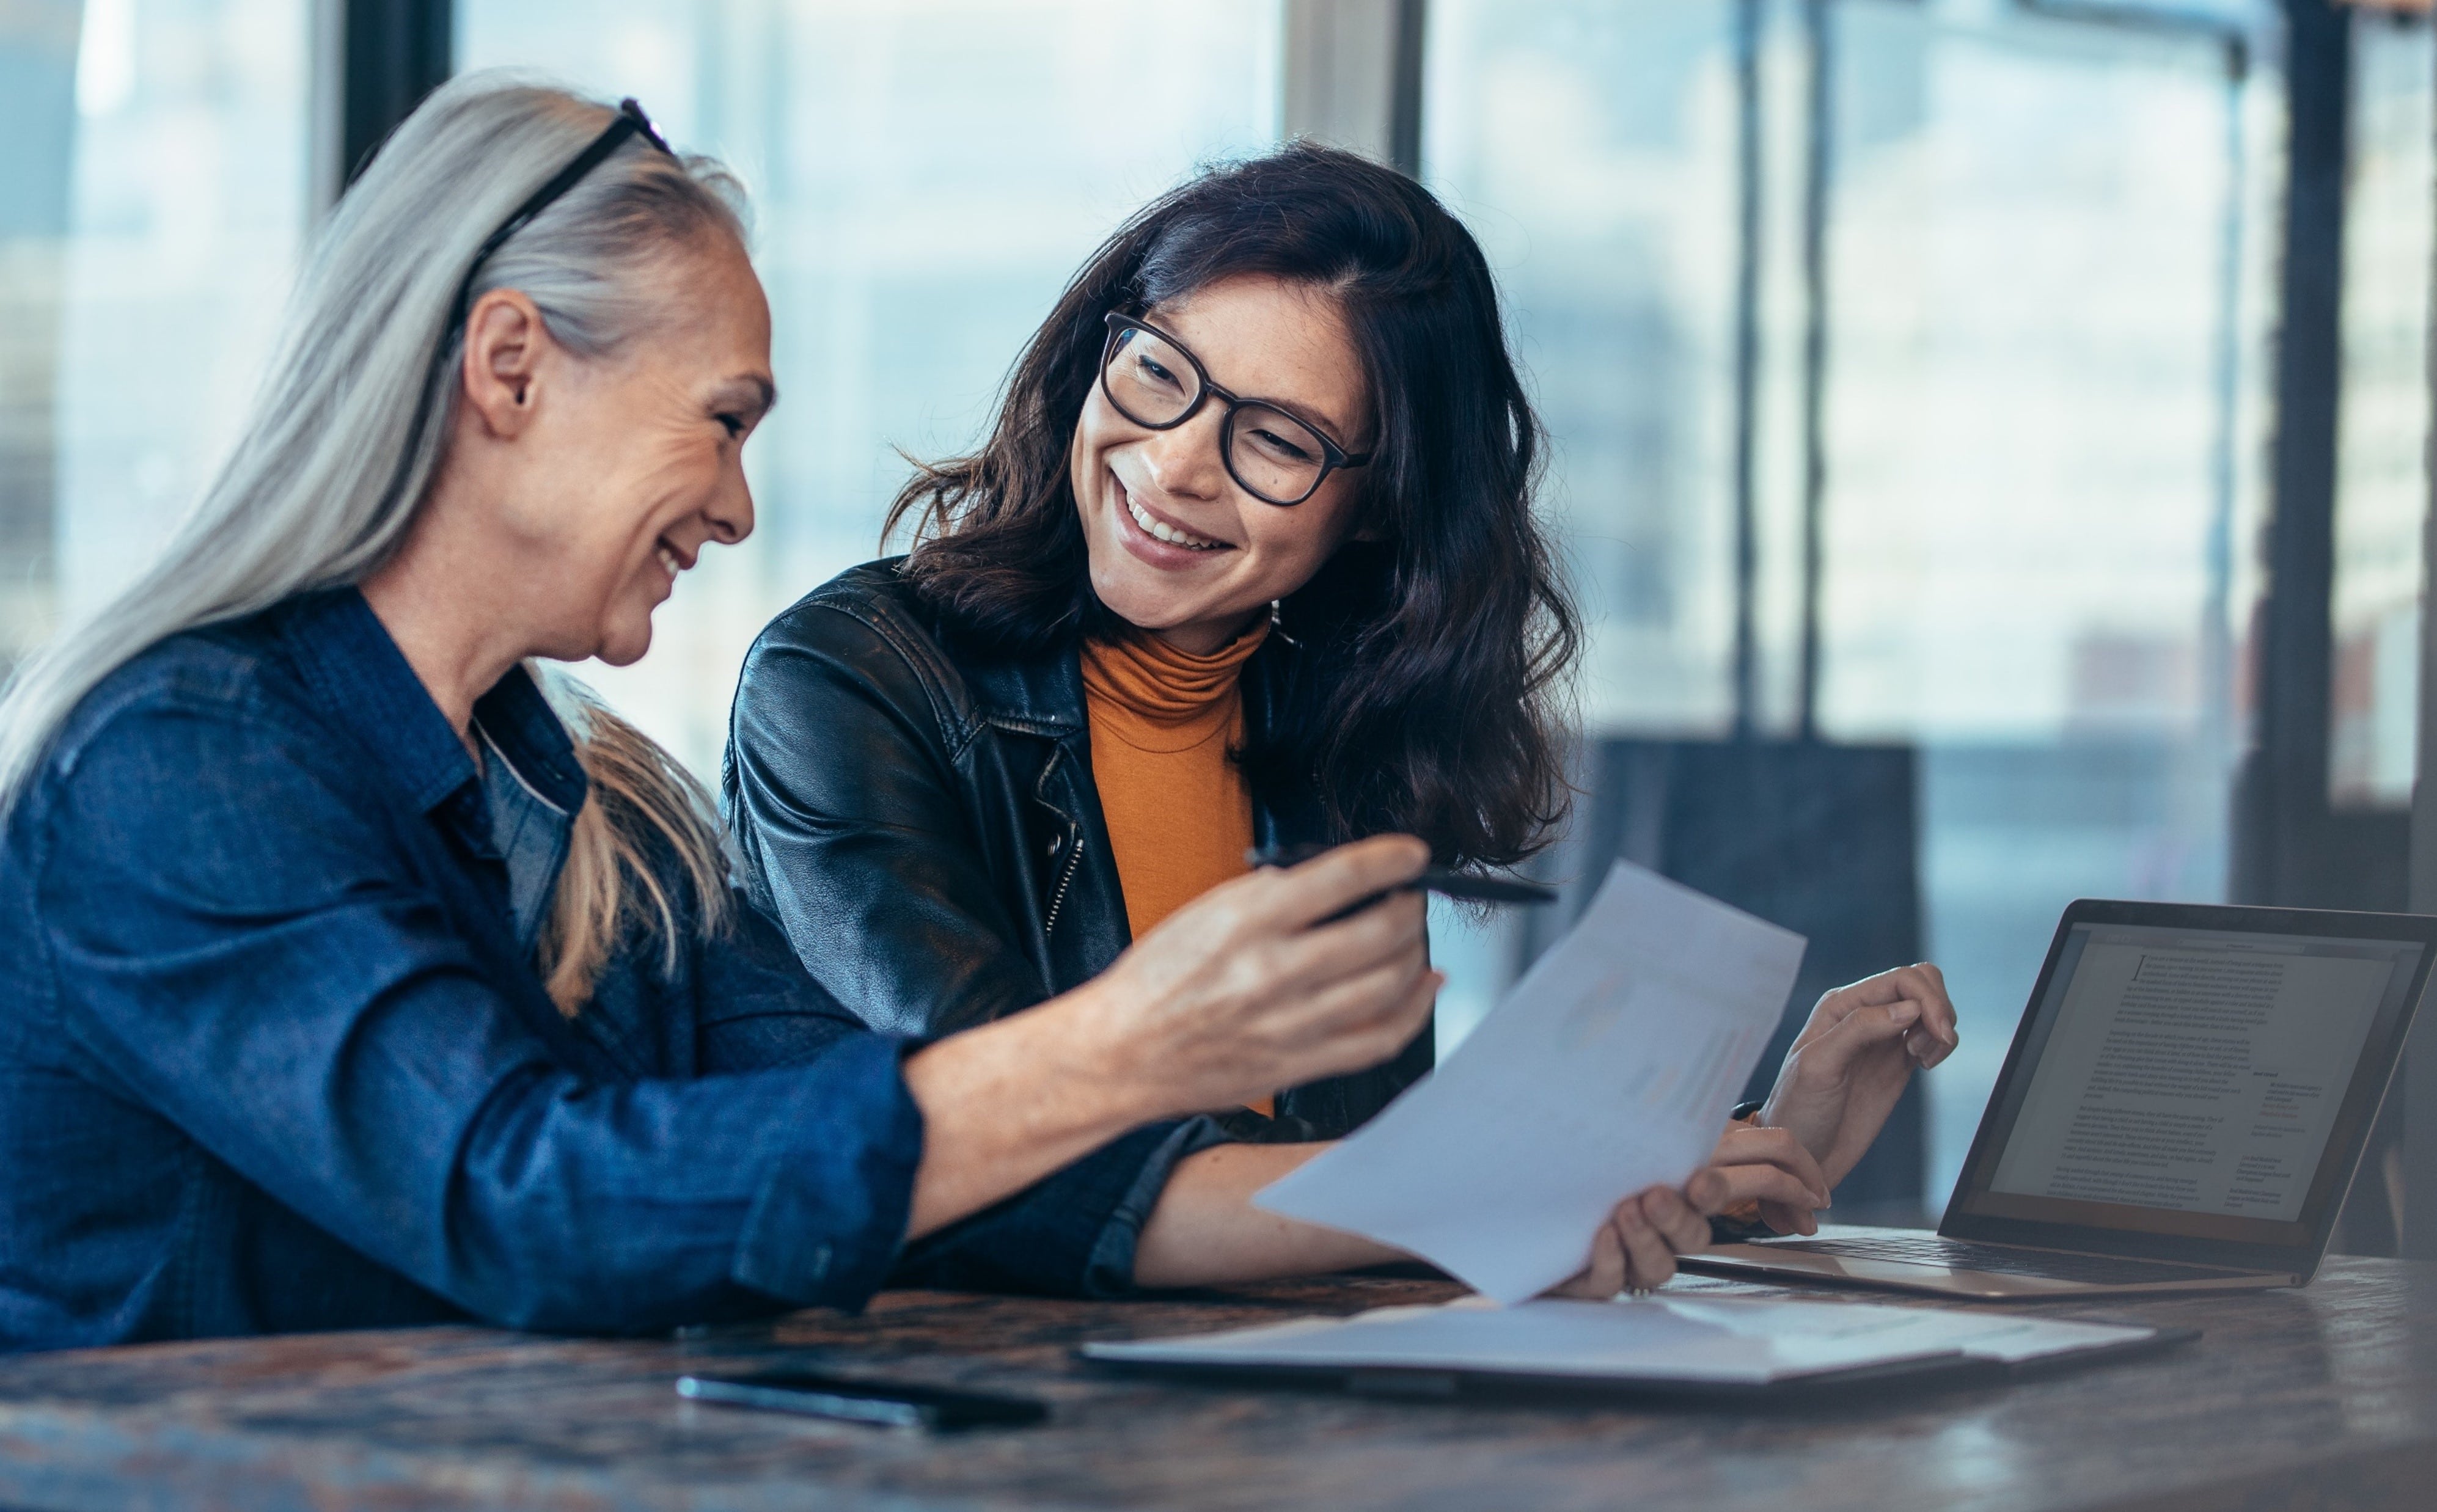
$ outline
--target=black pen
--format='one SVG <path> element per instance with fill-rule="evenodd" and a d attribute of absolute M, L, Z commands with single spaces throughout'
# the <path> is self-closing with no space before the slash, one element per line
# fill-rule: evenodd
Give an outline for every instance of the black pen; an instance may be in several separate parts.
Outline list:
<path fill-rule="evenodd" d="M 1541 905 L 1556 902 L 1559 894 L 1552 887 L 1520 879 L 1458 871 L 1432 865 L 1411 880 L 1389 891 L 1428 891 L 1459 900 L 1499 904 Z M 1255 867 L 1289 867 L 1314 859 L 1334 847 L 1324 844 L 1307 843 L 1294 845 L 1255 848 L 1247 852 L 1247 864 Z M 1373 900 L 1367 899 L 1345 912 L 1354 912 Z"/>

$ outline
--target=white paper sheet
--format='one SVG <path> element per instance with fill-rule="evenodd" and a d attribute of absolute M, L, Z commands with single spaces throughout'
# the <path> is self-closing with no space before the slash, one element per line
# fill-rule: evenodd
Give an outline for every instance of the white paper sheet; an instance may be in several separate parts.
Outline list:
<path fill-rule="evenodd" d="M 1664 1294 L 1639 1301 L 1598 1302 L 1543 1299 L 1502 1310 L 1470 1300 L 1446 1306 L 1381 1308 L 1348 1319 L 1308 1318 L 1205 1335 L 1087 1346 L 1089 1358 L 1142 1363 L 1470 1370 L 1535 1376 L 1700 1383 L 1762 1384 L 1821 1372 L 1959 1353 L 2012 1364 L 2139 1341 L 2154 1332 L 2148 1329 L 1869 1303 L 1797 1301 Z"/>
<path fill-rule="evenodd" d="M 1543 955 L 1446 1061 L 1363 1128 L 1256 1195 L 1256 1205 L 1287 1216 L 1363 1235 L 1426 1258 L 1499 1302 L 1519 1302 L 1567 1279 L 1586 1265 L 1594 1230 L 1618 1201 L 1646 1187 L 1686 1181 L 1718 1141 L 1731 1105 L 1783 1011 L 1806 943 L 1801 938 L 1628 863 L 1618 862 L 1569 935 Z"/>

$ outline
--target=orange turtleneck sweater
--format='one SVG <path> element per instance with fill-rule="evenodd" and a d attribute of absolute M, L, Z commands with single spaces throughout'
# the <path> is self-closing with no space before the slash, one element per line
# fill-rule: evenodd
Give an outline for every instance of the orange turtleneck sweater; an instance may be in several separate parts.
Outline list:
<path fill-rule="evenodd" d="M 1218 883 L 1244 873 L 1254 831 L 1249 789 L 1227 755 L 1243 736 L 1239 669 L 1266 637 L 1265 621 L 1213 654 L 1195 656 L 1148 634 L 1084 645 L 1080 658 L 1095 776 L 1133 937 L 1140 938 L 1179 908 Z"/>

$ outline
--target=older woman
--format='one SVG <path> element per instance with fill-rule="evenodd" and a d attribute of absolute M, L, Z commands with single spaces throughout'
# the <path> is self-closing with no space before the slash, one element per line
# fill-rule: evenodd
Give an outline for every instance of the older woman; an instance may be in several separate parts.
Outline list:
<path fill-rule="evenodd" d="M 19 675 L 0 721 L 0 1347 L 29 1347 L 461 1318 L 568 1330 L 641 1330 L 812 1304 L 856 1307 L 889 1276 L 1095 1292 L 1373 1261 L 1376 1247 L 1248 1211 L 1245 1194 L 1281 1167 L 1180 1116 L 1273 1086 L 1376 1063 L 1413 1034 L 1434 989 L 1410 893 L 1323 923 L 1414 875 L 1426 847 L 1394 836 L 1219 891 L 1037 1013 L 927 1044 L 871 1034 L 810 982 L 774 928 L 730 898 L 714 819 L 670 759 L 606 711 L 535 674 L 528 658 L 633 660 L 647 649 L 652 613 L 707 545 L 743 539 L 753 520 L 739 452 L 774 400 L 766 313 L 725 177 L 665 148 L 639 113 L 475 78 L 444 87 L 397 131 L 340 207 L 303 282 L 283 349 L 228 467 L 157 566 Z M 1600 1235 L 1590 1288 L 1655 1278 L 1700 1230 L 1694 1202 L 1664 1190 L 1631 1199 Z"/>

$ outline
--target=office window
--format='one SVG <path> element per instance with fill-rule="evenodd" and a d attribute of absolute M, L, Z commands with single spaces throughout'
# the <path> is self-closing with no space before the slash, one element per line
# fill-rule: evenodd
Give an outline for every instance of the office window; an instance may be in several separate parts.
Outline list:
<path fill-rule="evenodd" d="M 52 618 L 51 574 L 59 329 L 76 124 L 75 77 L 80 6 L 68 0 L 0 10 L 0 131 L 15 147 L 13 170 L 0 180 L 0 669 L 4 669 L 45 635 Z"/>
<path fill-rule="evenodd" d="M 2429 420 L 2429 277 L 2437 259 L 2431 196 L 2437 196 L 2436 52 L 2428 21 L 2363 13 L 2354 25 L 2349 183 L 2345 223 L 2334 627 L 2333 705 L 2329 734 L 2330 797 L 2346 807 L 2402 807 L 2410 802 L 2416 753 L 2423 519 L 2428 496 L 2427 449 Z"/>
<path fill-rule="evenodd" d="M 1894 736 L 1919 744 L 1926 943 L 1948 973 L 1966 1032 L 1964 1049 L 1931 1081 L 1933 1202 L 1958 1168 L 2063 904 L 2077 895 L 2215 900 L 2224 895 L 2231 769 L 2239 741 L 2234 641 L 2256 585 L 2241 544 L 2257 534 L 2269 334 L 2263 298 L 2272 234 L 2260 118 L 2274 94 L 2232 74 L 2225 42 L 2029 15 L 1977 22 L 1931 9 L 1851 2 L 1838 8 L 1840 65 L 1831 307 L 1823 728 L 1832 737 Z"/>
<path fill-rule="evenodd" d="M 2063 902 L 2079 895 L 2215 899 L 2224 889 L 2228 778 L 2235 746 L 2234 637 L 2255 582 L 2241 560 L 2259 513 L 2274 87 L 2231 78 L 2223 40 L 1946 0 L 1842 0 L 1831 6 L 1818 733 L 1826 741 L 1906 743 L 1917 759 L 1922 928 L 1962 1013 L 1965 1051 L 1931 1079 L 1930 1202 L 1958 1166 Z M 1757 5 L 1745 42 L 1735 3 L 1443 0 L 1432 7 L 1425 166 L 1490 248 L 1556 449 L 1551 481 L 1593 631 L 1585 694 L 1587 736 L 1719 737 L 1731 717 L 1739 59 L 1748 47 L 1759 107 L 1752 432 L 1757 738 L 1788 739 L 1799 622 L 1801 226 L 1809 45 L 1791 0 Z"/>
<path fill-rule="evenodd" d="M 1565 0 L 1438 0 L 1430 7 L 1424 113 L 1426 177 L 1479 236 L 1498 274 L 1529 387 L 1554 443 L 1543 505 L 1564 531 L 1589 633 L 1583 685 L 1585 721 L 1593 730 L 1721 728 L 1730 717 L 1732 335 L 1738 236 L 1731 4 L 1727 0 L 1643 0 L 1590 6 Z"/>
<path fill-rule="evenodd" d="M 0 9 L 0 125 L 6 126 L 10 169 L 0 177 L 0 664 L 45 639 L 58 617 L 95 607 L 133 573 L 203 486 L 231 441 L 271 340 L 307 225 L 308 16 L 305 0 L 39 0 Z"/>
<path fill-rule="evenodd" d="M 637 95 L 680 147 L 722 156 L 755 192 L 758 263 L 772 303 L 780 407 L 747 451 L 761 523 L 741 549 L 710 552 L 657 617 L 654 652 L 634 669 L 586 668 L 585 676 L 701 773 L 715 777 L 736 670 L 752 637 L 771 616 L 840 569 L 877 555 L 882 514 L 915 458 L 950 454 L 977 441 L 998 385 L 1068 276 L 1123 217 L 1207 161 L 1261 150 L 1276 140 L 1281 20 L 1275 0 L 1163 5 L 1138 0 L 783 0 L 749 4 L 460 0 L 459 68 L 530 67 L 605 97 Z"/>

